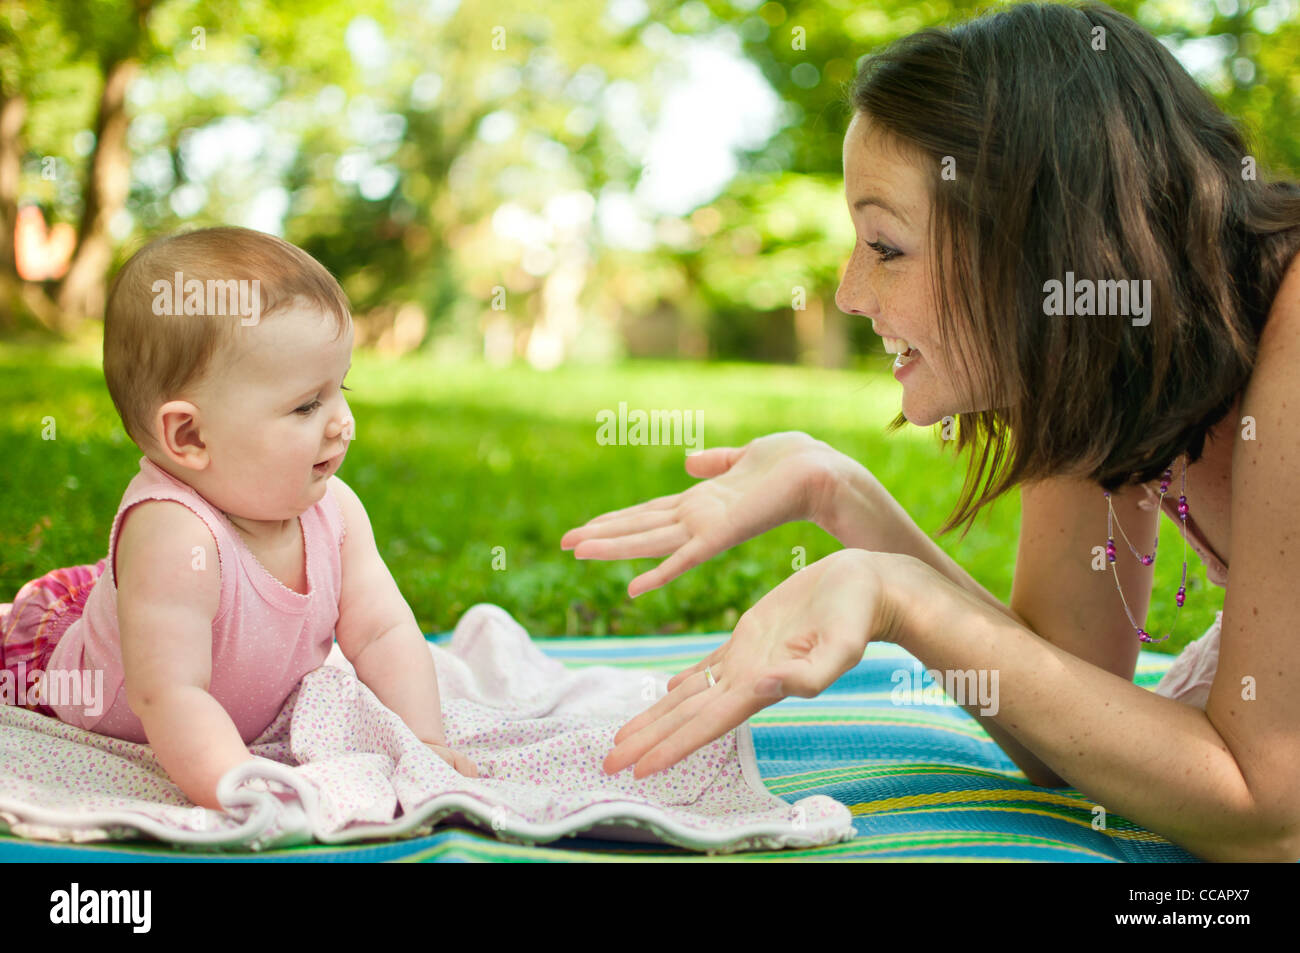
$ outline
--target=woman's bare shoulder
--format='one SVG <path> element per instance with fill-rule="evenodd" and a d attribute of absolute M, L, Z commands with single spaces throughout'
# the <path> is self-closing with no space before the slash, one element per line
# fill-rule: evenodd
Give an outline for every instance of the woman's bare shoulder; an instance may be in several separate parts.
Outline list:
<path fill-rule="evenodd" d="M 1270 308 L 1268 321 L 1265 328 L 1264 336 L 1268 335 L 1269 328 L 1277 324 L 1293 327 L 1300 318 L 1300 253 L 1294 256 L 1285 273 Z"/>

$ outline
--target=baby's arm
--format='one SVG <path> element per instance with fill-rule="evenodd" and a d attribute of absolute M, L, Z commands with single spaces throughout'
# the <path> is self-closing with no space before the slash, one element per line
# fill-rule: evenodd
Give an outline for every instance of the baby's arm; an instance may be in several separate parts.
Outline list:
<path fill-rule="evenodd" d="M 216 794 L 217 781 L 232 767 L 252 758 L 229 714 L 208 692 L 211 674 L 212 624 L 220 603 L 220 569 L 214 541 L 204 522 L 184 505 L 170 501 L 147 501 L 132 508 L 124 519 L 117 547 L 118 614 L 128 705 L 141 721 L 150 744 L 167 774 L 196 805 L 221 810 Z M 204 550 L 204 569 L 193 569 L 196 546 Z"/>
<path fill-rule="evenodd" d="M 342 590 L 335 636 L 342 652 L 354 667 L 358 677 L 386 707 L 398 714 L 419 738 L 427 744 L 446 746 L 435 665 L 421 629 L 377 550 L 370 522 L 356 494 L 337 477 L 330 477 L 331 486 L 342 511 L 346 530 L 342 546 Z"/>

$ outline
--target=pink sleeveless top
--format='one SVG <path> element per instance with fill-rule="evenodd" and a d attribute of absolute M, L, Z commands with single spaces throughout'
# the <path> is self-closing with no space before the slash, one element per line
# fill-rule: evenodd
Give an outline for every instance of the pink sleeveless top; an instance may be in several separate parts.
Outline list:
<path fill-rule="evenodd" d="M 148 743 L 142 723 L 127 705 L 117 611 L 115 547 L 123 517 L 131 506 L 147 499 L 174 500 L 188 507 L 204 521 L 216 542 L 220 576 L 220 603 L 212 625 L 212 665 L 209 691 L 231 717 L 245 744 L 254 741 L 269 725 L 303 676 L 323 664 L 333 645 L 342 581 L 341 544 L 345 529 L 340 508 L 329 486 L 323 499 L 299 516 L 306 557 L 307 594 L 290 590 L 261 565 L 227 517 L 192 488 L 143 456 L 139 472 L 128 484 L 110 531 L 107 566 L 88 596 L 82 615 L 63 633 L 48 663 L 51 670 L 103 672 L 103 686 L 98 705 L 51 705 L 59 719 L 74 726 L 137 743 Z"/>

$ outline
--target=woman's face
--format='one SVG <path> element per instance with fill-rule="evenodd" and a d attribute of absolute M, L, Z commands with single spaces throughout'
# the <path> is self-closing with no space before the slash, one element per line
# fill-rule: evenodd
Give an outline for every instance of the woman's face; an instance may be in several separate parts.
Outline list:
<path fill-rule="evenodd" d="M 858 111 L 847 129 L 843 150 L 845 193 L 857 240 L 836 295 L 836 304 L 843 312 L 870 317 L 874 332 L 886 339 L 900 338 L 920 352 L 901 373 L 902 412 L 911 424 L 922 426 L 940 422 L 945 416 L 982 409 L 967 397 L 967 387 L 958 387 L 951 364 L 956 361 L 955 351 L 938 336 L 937 310 L 933 300 L 928 225 L 930 213 L 929 178 L 939 172 L 908 158 L 870 122 L 868 115 Z"/>

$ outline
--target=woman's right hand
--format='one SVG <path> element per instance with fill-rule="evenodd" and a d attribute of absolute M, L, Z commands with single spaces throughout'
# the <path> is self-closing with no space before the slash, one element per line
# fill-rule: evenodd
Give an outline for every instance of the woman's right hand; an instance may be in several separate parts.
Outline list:
<path fill-rule="evenodd" d="M 605 560 L 670 556 L 657 567 L 633 579 L 627 588 L 630 598 L 659 587 L 716 554 L 786 522 L 815 518 L 825 498 L 835 469 L 848 459 L 828 445 L 801 432 L 783 432 L 759 437 L 740 448 L 713 448 L 686 457 L 686 473 L 705 480 L 682 492 L 604 514 L 563 534 L 561 549 L 573 548 L 575 557 Z"/>

